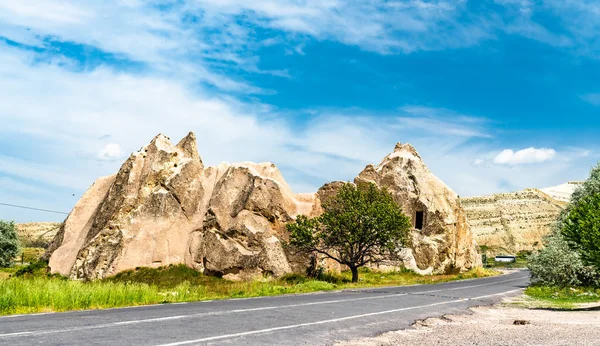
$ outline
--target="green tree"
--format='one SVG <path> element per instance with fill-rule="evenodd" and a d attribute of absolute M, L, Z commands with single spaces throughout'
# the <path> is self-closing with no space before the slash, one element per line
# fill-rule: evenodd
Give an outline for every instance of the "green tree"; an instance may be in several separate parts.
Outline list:
<path fill-rule="evenodd" d="M 287 228 L 290 233 L 290 245 L 301 252 L 311 254 L 315 252 L 349 267 L 352 273 L 352 282 L 358 281 L 358 268 L 371 263 L 376 263 L 396 255 L 401 249 L 409 244 L 409 233 L 411 226 L 409 219 L 403 212 L 399 205 L 395 203 L 390 193 L 377 187 L 373 184 L 362 184 L 356 185 L 348 183 L 342 186 L 336 195 L 324 205 L 324 213 L 320 216 L 312 219 L 302 215 L 298 216 L 295 222 L 288 224 Z"/>
<path fill-rule="evenodd" d="M 574 192 L 572 196 L 570 205 L 566 208 L 567 214 L 571 207 L 578 204 L 580 200 L 581 200 L 588 196 L 593 195 L 600 194 L 600 161 L 596 166 L 592 168 L 588 179 L 581 184 Z"/>
<path fill-rule="evenodd" d="M 572 205 L 562 223 L 561 233 L 575 251 L 579 252 L 584 262 L 597 268 L 600 268 L 600 193 L 580 197 L 577 202 Z"/>
<path fill-rule="evenodd" d="M 558 286 L 600 286 L 600 163 L 591 170 L 589 178 L 574 191 L 570 202 L 562 213 L 552 232 L 545 240 L 543 249 L 529 257 L 529 265 L 532 275 L 532 281 L 545 285 Z"/>
<path fill-rule="evenodd" d="M 8 267 L 12 264 L 12 260 L 19 254 L 20 248 L 16 228 L 14 222 L 7 222 L 0 220 L 0 267 Z"/>

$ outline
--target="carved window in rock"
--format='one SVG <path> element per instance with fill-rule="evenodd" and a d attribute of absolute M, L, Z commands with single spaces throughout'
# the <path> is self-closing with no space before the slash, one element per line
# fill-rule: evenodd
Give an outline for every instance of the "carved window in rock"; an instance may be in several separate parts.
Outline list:
<path fill-rule="evenodd" d="M 422 230 L 424 226 L 424 212 L 422 211 L 416 211 L 415 216 L 415 228 L 419 230 Z"/>

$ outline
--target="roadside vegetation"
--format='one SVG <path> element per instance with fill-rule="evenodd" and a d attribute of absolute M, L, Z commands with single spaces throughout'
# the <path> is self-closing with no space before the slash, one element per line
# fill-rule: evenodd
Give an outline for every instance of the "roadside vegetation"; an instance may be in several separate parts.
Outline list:
<path fill-rule="evenodd" d="M 355 283 L 351 282 L 352 274 L 349 270 L 340 275 L 322 274 L 314 279 L 296 274 L 287 275 L 278 279 L 270 278 L 247 282 L 235 282 L 211 276 L 206 276 L 183 265 L 173 266 L 155 269 L 145 268 L 124 272 L 106 279 L 88 282 L 74 281 L 58 276 L 50 276 L 46 274 L 46 267 L 39 262 L 19 271 L 11 270 L 11 278 L 0 279 L 0 315 L 12 314 L 108 308 L 164 303 L 171 303 L 233 298 L 243 298 L 355 288 L 397 285 L 429 284 L 497 275 L 497 272 L 480 268 L 463 274 L 423 276 L 407 270 L 387 273 L 374 272 L 366 268 L 360 269 L 362 279 Z"/>
<path fill-rule="evenodd" d="M 16 228 L 14 222 L 7 222 L 0 220 L 0 267 L 10 267 L 14 259 L 16 258 L 20 251 L 20 247 Z"/>
<path fill-rule="evenodd" d="M 574 193 L 570 203 L 559 218 L 551 234 L 547 236 L 544 242 L 545 247 L 540 251 L 533 253 L 529 258 L 528 266 L 531 271 L 532 285 L 526 292 L 529 297 L 561 306 L 568 306 L 578 303 L 600 302 L 600 163 L 591 171 L 589 179 L 582 184 Z"/>
<path fill-rule="evenodd" d="M 402 209 L 394 200 L 392 196 L 387 190 L 381 189 L 372 183 L 364 183 L 356 185 L 348 183 L 342 185 L 336 195 L 323 204 L 324 213 L 316 218 L 308 218 L 302 215 L 298 216 L 295 221 L 286 226 L 290 234 L 290 249 L 309 255 L 315 254 L 324 258 L 330 259 L 348 267 L 352 274 L 352 282 L 357 282 L 359 278 L 359 268 L 391 258 L 400 252 L 402 248 L 409 245 L 409 234 L 411 227 L 410 219 L 403 213 Z"/>
<path fill-rule="evenodd" d="M 578 308 L 585 304 L 600 302 L 600 288 L 586 287 L 568 287 L 546 286 L 530 286 L 525 292 L 527 297 L 531 299 L 530 303 L 533 307 L 544 308 L 563 309 L 568 310 Z"/>

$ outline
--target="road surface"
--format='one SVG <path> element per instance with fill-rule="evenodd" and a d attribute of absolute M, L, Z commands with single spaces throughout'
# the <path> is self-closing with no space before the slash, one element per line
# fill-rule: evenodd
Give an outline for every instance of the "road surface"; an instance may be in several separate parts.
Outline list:
<path fill-rule="evenodd" d="M 378 335 L 385 332 L 409 327 L 415 320 L 463 312 L 473 306 L 494 304 L 505 296 L 518 294 L 529 283 L 529 274 L 526 270 L 496 277 L 439 284 L 338 291 L 332 292 L 247 299 L 241 299 L 102 310 L 0 317 L 0 345 L 7 345 L 176 345 L 328 345 L 338 341 Z"/>

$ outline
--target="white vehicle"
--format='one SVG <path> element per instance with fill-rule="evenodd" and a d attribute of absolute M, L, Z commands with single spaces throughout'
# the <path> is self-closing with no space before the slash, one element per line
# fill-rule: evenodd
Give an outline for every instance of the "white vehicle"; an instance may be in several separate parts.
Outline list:
<path fill-rule="evenodd" d="M 500 255 L 495 257 L 495 262 L 513 263 L 516 262 L 516 256 L 508 255 Z"/>

